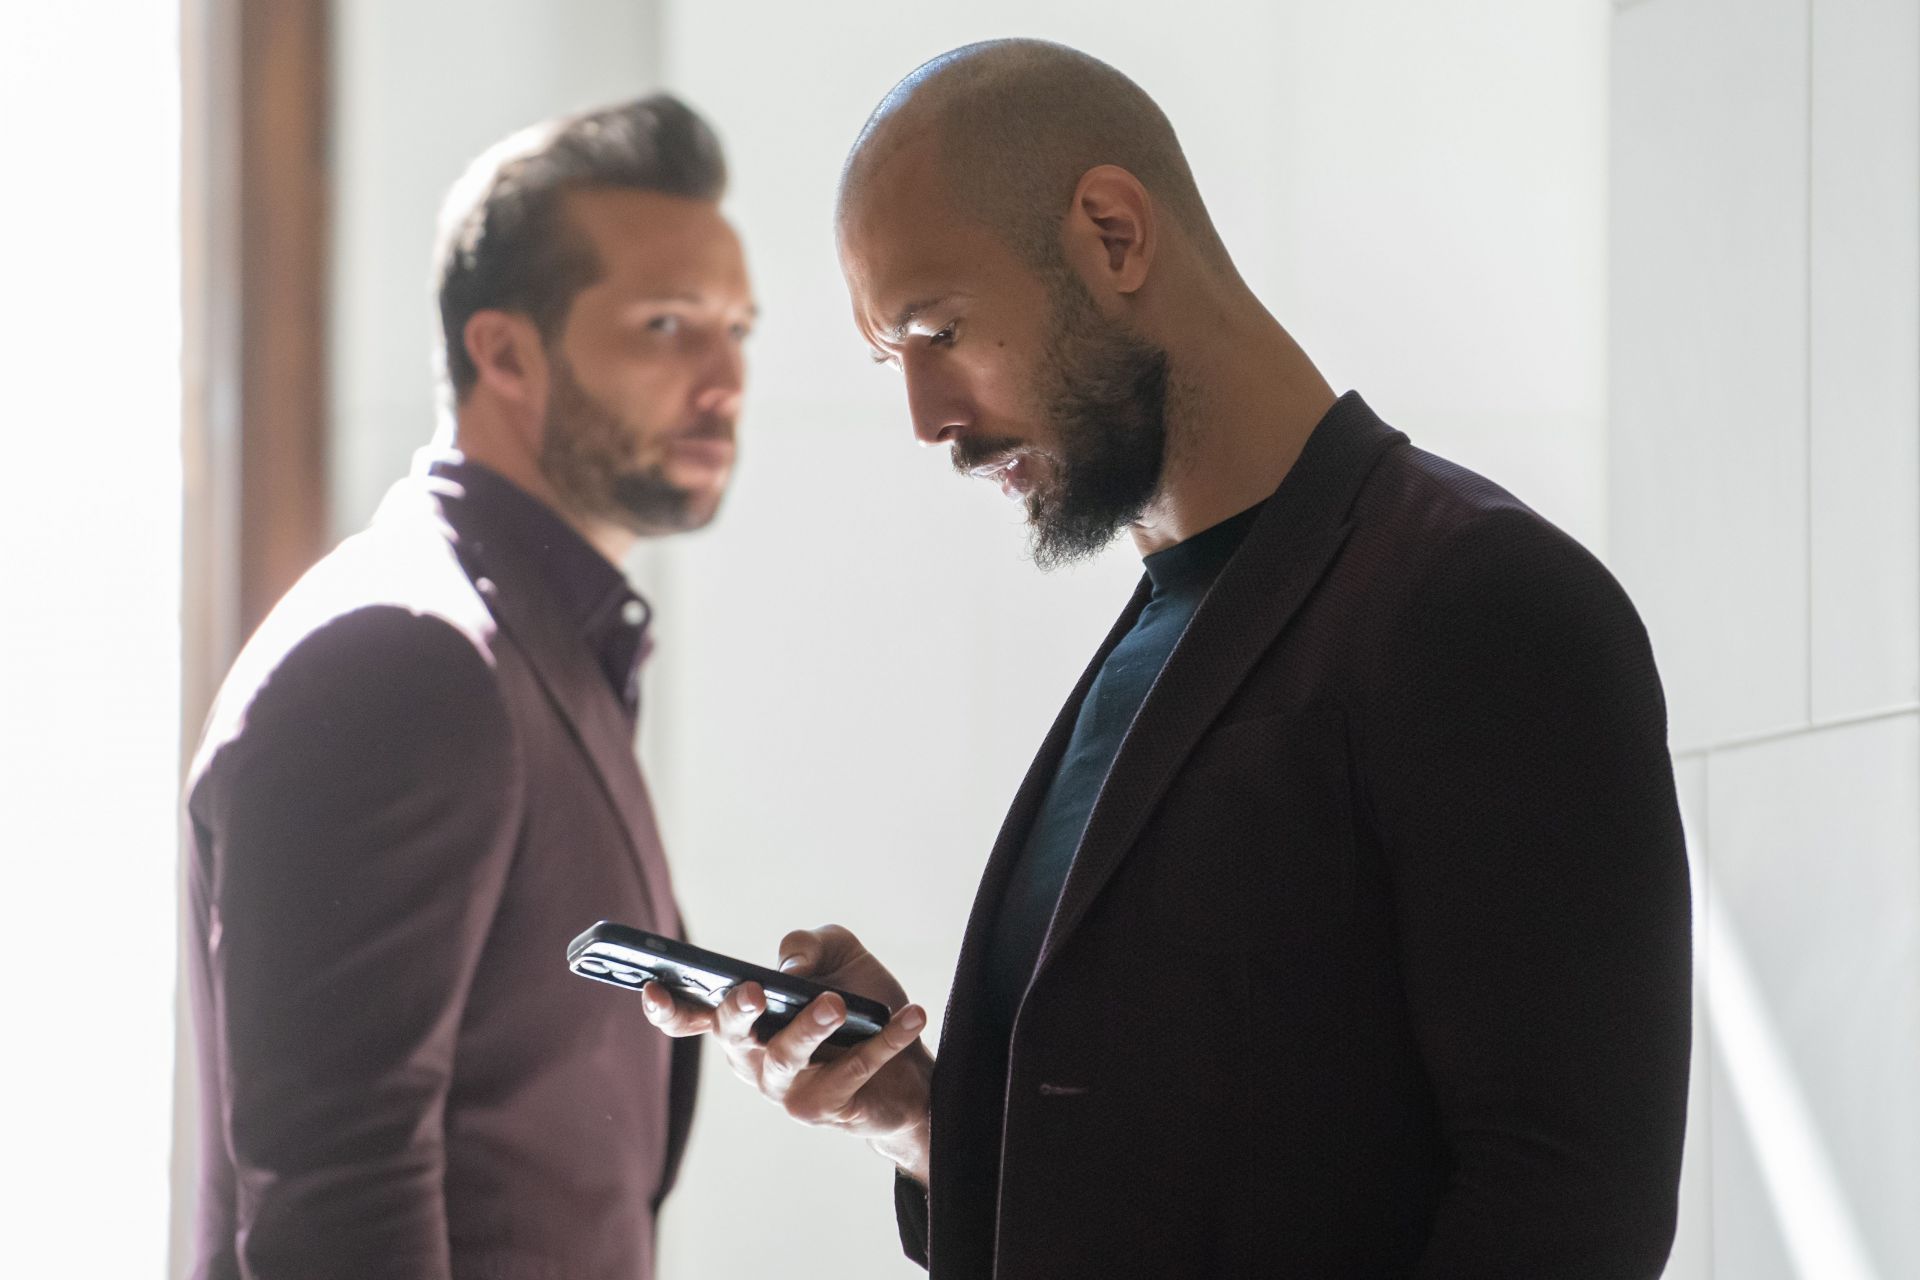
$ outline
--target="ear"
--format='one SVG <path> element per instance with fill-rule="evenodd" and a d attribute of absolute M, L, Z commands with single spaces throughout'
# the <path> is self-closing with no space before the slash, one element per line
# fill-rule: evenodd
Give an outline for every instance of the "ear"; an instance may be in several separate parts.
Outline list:
<path fill-rule="evenodd" d="M 476 390 L 483 390 L 509 409 L 517 420 L 542 422 L 547 391 L 548 369 L 545 347 L 538 330 L 529 317 L 498 309 L 483 309 L 470 316 L 462 332 L 465 348 L 478 373 Z"/>
<path fill-rule="evenodd" d="M 1063 233 L 1069 260 L 1090 274 L 1089 285 L 1098 281 L 1114 292 L 1125 295 L 1134 293 L 1145 284 L 1158 246 L 1157 221 L 1152 199 L 1140 181 L 1124 167 L 1103 164 L 1087 171 L 1078 182 Z"/>

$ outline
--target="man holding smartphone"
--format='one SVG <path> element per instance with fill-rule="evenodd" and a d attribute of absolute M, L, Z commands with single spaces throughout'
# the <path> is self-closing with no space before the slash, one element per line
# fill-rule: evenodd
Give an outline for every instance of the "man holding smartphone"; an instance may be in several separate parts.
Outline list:
<path fill-rule="evenodd" d="M 603 911 L 672 938 L 682 929 L 634 743 L 650 612 L 619 568 L 638 540 L 700 528 L 715 516 L 731 475 L 752 301 L 739 240 L 720 212 L 726 165 L 710 127 L 676 98 L 660 95 L 538 125 L 481 156 L 447 200 L 436 266 L 451 450 L 429 455 L 387 498 L 374 522 L 304 576 L 261 627 L 227 678 L 188 779 L 192 982 L 203 1088 L 196 1278 L 650 1277 L 655 1214 L 673 1182 L 692 1116 L 696 1045 L 667 1045 L 620 995 L 570 978 L 559 961 L 570 938 Z"/>
<path fill-rule="evenodd" d="M 917 1039 L 926 1015 L 849 932 L 832 927 L 783 939 L 780 967 L 888 1004 L 891 1024 L 852 1051 L 812 1058 L 844 1013 L 829 994 L 762 1045 L 749 1030 L 765 996 L 743 983 L 712 1013 L 647 988 L 648 1015 L 673 1035 L 715 1034 L 737 1073 L 798 1118 L 860 1134 L 893 1163 L 903 1244 L 937 1276 L 1623 1277 L 1658 1276 L 1674 1231 L 1690 1040 L 1689 901 L 1660 687 L 1644 631 L 1619 586 L 1587 552 L 1496 485 L 1415 448 L 1353 393 L 1338 396 L 1235 272 L 1165 116 L 1114 69 L 1059 45 L 1007 40 L 958 50 L 919 68 L 886 97 L 856 144 L 842 179 L 838 239 L 857 324 L 880 360 L 903 371 L 915 435 L 1025 504 L 1042 566 L 1071 561 L 1130 531 L 1147 574 L 1043 742 L 988 860 L 961 952 L 937 1063 Z"/>

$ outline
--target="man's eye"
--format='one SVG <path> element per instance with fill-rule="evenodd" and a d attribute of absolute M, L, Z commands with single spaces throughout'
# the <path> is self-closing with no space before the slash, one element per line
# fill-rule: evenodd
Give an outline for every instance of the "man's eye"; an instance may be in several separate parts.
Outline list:
<path fill-rule="evenodd" d="M 672 335 L 678 333 L 681 326 L 681 318 L 675 315 L 661 315 L 653 318 L 648 321 L 646 326 L 649 331 Z"/>
<path fill-rule="evenodd" d="M 957 325 L 950 325 L 930 335 L 928 339 L 930 345 L 939 346 L 951 346 L 955 339 Z"/>

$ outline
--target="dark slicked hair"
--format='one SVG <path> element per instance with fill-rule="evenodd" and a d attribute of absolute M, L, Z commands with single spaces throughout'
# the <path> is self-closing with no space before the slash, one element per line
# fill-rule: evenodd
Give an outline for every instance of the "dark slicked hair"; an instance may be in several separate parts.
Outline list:
<path fill-rule="evenodd" d="M 1104 62 L 1066 46 L 1027 38 L 974 43 L 938 56 L 916 69 L 891 90 L 869 118 L 844 168 L 839 201 L 843 217 L 867 193 L 890 157 L 909 146 L 932 146 L 950 199 L 1032 265 L 1048 271 L 1061 265 L 1060 230 L 1080 178 L 1091 168 L 1110 163 L 1130 171 L 1211 261 L 1225 265 L 1228 257 L 1209 216 L 1172 125 L 1154 101 L 1135 82 Z"/>
<path fill-rule="evenodd" d="M 435 283 L 441 320 L 440 374 L 456 405 L 478 380 L 478 371 L 466 349 L 463 332 L 471 316 L 484 309 L 500 309 L 528 315 L 548 344 L 557 338 L 575 294 L 598 279 L 601 267 L 586 236 L 564 217 L 564 196 L 578 189 L 627 189 L 709 201 L 721 199 L 728 180 L 722 147 L 709 124 L 677 97 L 662 93 L 545 122 L 512 135 L 477 158 L 451 190 L 442 211 L 435 258 Z"/>

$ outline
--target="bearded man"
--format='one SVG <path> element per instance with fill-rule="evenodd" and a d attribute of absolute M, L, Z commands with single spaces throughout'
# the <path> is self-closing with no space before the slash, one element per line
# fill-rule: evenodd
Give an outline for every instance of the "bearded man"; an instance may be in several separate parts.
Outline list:
<path fill-rule="evenodd" d="M 1078 558 L 1129 532 L 1146 574 L 1044 740 L 988 858 L 960 954 L 937 1060 L 918 1041 L 926 1015 L 846 929 L 795 932 L 781 943 L 782 967 L 890 1003 L 889 1027 L 844 1056 L 814 1058 L 847 1011 L 829 994 L 763 1045 L 750 1030 L 766 995 L 743 983 L 713 1015 L 648 989 L 649 1014 L 672 1035 L 716 1034 L 737 1073 L 797 1118 L 862 1135 L 893 1164 L 903 1245 L 937 1277 L 1286 1277 L 1301 1280 L 1619 1280 L 1659 1276 L 1674 1232 L 1690 1037 L 1688 881 L 1657 674 L 1635 610 L 1605 569 L 1572 540 L 1496 485 L 1414 447 L 1352 392 L 1339 396 L 1234 269 L 1168 121 L 1148 96 L 1113 68 L 1059 45 L 1011 40 L 967 47 L 923 65 L 885 98 L 856 144 L 842 179 L 837 232 L 857 326 L 879 360 L 902 371 L 914 434 L 1025 504 L 1042 566 Z"/>
<path fill-rule="evenodd" d="M 697 1059 L 651 1032 L 637 1002 L 570 976 L 560 959 L 571 936 L 603 915 L 676 936 L 682 928 L 634 745 L 650 612 L 618 567 L 638 540 L 696 529 L 714 517 L 730 476 L 752 304 L 740 243 L 719 210 L 726 172 L 717 138 L 686 105 L 664 94 L 535 126 L 482 155 L 449 196 L 437 256 L 444 398 L 453 452 L 427 453 L 371 523 L 306 574 L 262 625 L 227 678 L 189 776 L 191 970 L 204 1096 L 196 1277 L 650 1277 L 655 1214 L 673 1182 L 692 1112 Z"/>

